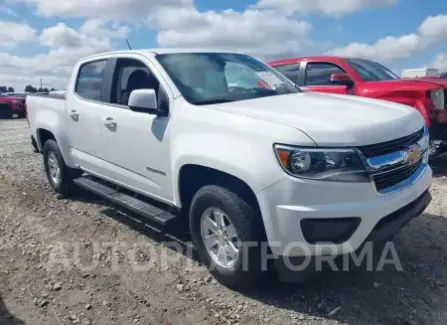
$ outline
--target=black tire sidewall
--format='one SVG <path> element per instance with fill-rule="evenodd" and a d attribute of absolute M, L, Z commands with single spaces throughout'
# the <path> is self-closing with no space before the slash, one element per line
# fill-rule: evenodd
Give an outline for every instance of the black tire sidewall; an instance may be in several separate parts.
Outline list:
<path fill-rule="evenodd" d="M 212 185 L 208 185 L 199 190 L 193 200 L 190 209 L 190 225 L 193 242 L 200 260 L 208 267 L 210 272 L 221 282 L 231 287 L 240 287 L 255 281 L 261 273 L 260 242 L 262 239 L 256 219 L 261 217 L 255 213 L 256 210 L 249 206 L 246 202 L 230 191 L 222 187 Z M 231 269 L 222 267 L 215 263 L 206 250 L 201 233 L 201 219 L 204 211 L 211 206 L 222 210 L 232 222 L 236 229 L 238 236 L 242 243 L 256 243 L 256 247 L 248 247 L 244 249 L 241 247 L 237 262 Z"/>
<path fill-rule="evenodd" d="M 45 142 L 43 153 L 45 171 L 47 175 L 48 180 L 52 188 L 57 192 L 64 195 L 68 194 L 70 187 L 72 183 L 72 179 L 67 166 L 64 161 L 58 145 L 55 140 L 49 140 Z M 54 153 L 59 166 L 60 167 L 61 179 L 59 183 L 55 183 L 52 179 L 50 175 L 48 161 L 48 157 L 51 151 Z"/>
<path fill-rule="evenodd" d="M 8 105 L 1 105 L 0 108 L 0 118 L 5 119 L 11 119 L 13 116 L 12 108 Z"/>

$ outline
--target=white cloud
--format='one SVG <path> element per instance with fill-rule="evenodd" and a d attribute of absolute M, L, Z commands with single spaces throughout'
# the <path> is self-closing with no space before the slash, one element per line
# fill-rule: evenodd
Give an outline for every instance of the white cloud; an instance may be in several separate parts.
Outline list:
<path fill-rule="evenodd" d="M 344 47 L 334 49 L 328 52 L 329 55 L 352 56 L 373 59 L 380 61 L 392 61 L 392 60 L 408 58 L 427 49 L 431 46 L 447 40 L 447 15 L 439 15 L 437 16 L 430 16 L 425 19 L 418 28 L 416 33 L 404 35 L 398 37 L 390 36 L 380 39 L 373 44 L 369 44 L 353 42 Z"/>
<path fill-rule="evenodd" d="M 31 57 L 24 57 L 16 56 L 5 53 L 0 53 L 0 70 L 2 73 L 0 76 L 0 84 L 5 84 L 12 85 L 18 89 L 23 91 L 24 86 L 29 83 L 37 86 L 40 78 L 44 79 L 44 86 L 49 87 L 61 88 L 65 87 L 74 64 L 79 58 L 96 53 L 112 50 L 114 39 L 128 36 L 129 28 L 125 26 L 119 26 L 112 28 L 108 28 L 101 20 L 88 20 L 77 30 L 72 28 L 63 23 L 59 23 L 52 27 L 44 29 L 39 38 L 41 45 L 50 49 L 47 53 Z"/>
<path fill-rule="evenodd" d="M 418 30 L 420 35 L 424 37 L 432 39 L 432 41 L 436 41 L 436 39 L 439 41 L 443 40 L 447 40 L 447 15 L 440 15 L 436 16 L 429 16 L 420 26 Z"/>
<path fill-rule="evenodd" d="M 379 40 L 373 44 L 352 43 L 345 47 L 333 49 L 327 53 L 331 55 L 342 56 L 350 56 L 378 60 L 376 61 L 389 61 L 397 59 L 402 59 L 410 57 L 416 53 L 425 50 L 428 44 L 418 35 L 414 34 L 409 34 L 399 37 L 395 37 L 389 36 Z"/>
<path fill-rule="evenodd" d="M 428 67 L 437 69 L 441 72 L 447 72 L 447 53 L 443 53 L 445 54 L 440 54 L 436 56 L 432 63 L 428 65 Z"/>
<path fill-rule="evenodd" d="M 159 8 L 171 7 L 192 6 L 194 0 L 9 0 L 13 2 L 21 2 L 36 6 L 38 13 L 45 16 L 83 17 L 107 19 L 140 19 L 145 18 L 156 12 Z"/>
<path fill-rule="evenodd" d="M 158 43 L 162 46 L 171 47 L 193 47 L 227 49 L 233 49 L 257 55 L 266 58 L 293 53 L 298 53 L 302 48 L 310 43 L 307 36 L 312 27 L 306 22 L 289 18 L 274 11 L 266 10 L 247 10 L 243 12 L 237 12 L 233 10 L 227 10 L 220 12 L 212 11 L 200 12 L 194 9 L 175 10 L 165 10 L 159 14 L 156 21 L 161 30 L 157 36 Z"/>
<path fill-rule="evenodd" d="M 259 0 L 255 7 L 262 8 L 268 8 L 279 9 L 288 13 L 321 13 L 327 15 L 339 15 L 351 13 L 357 11 L 371 7 L 391 6 L 396 4 L 399 0 Z"/>
<path fill-rule="evenodd" d="M 130 27 L 124 26 L 118 27 L 114 29 L 109 29 L 104 27 L 104 22 L 96 19 L 92 19 L 87 21 L 79 28 L 79 32 L 63 23 L 59 23 L 53 27 L 44 29 L 40 37 L 41 45 L 60 50 L 66 48 L 87 48 L 85 47 L 97 48 L 99 52 L 104 49 L 107 50 L 111 48 L 110 39 L 117 38 L 123 39 L 127 37 L 130 31 Z"/>
<path fill-rule="evenodd" d="M 0 21 L 0 47 L 7 48 L 11 48 L 15 47 L 18 43 L 33 40 L 36 34 L 36 30 L 26 24 L 12 22 L 6 21 Z"/>

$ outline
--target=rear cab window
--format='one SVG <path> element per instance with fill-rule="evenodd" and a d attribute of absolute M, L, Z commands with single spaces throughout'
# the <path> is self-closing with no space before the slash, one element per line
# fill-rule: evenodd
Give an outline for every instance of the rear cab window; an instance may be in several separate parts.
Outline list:
<path fill-rule="evenodd" d="M 101 101 L 101 93 L 105 76 L 105 72 L 107 63 L 107 59 L 84 63 L 81 67 L 80 67 L 76 82 L 75 93 L 81 97 L 85 99 L 96 101 Z"/>

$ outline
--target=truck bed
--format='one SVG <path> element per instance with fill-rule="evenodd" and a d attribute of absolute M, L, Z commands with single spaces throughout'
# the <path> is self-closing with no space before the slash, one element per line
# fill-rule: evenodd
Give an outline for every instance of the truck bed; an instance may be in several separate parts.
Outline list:
<path fill-rule="evenodd" d="M 66 100 L 65 91 L 54 91 L 56 92 L 51 92 L 47 94 L 31 94 L 26 97 L 30 97 L 33 96 L 38 97 L 42 97 L 49 98 Z"/>
<path fill-rule="evenodd" d="M 28 95 L 26 100 L 28 121 L 34 137 L 37 139 L 36 134 L 39 128 L 47 129 L 50 125 L 54 128 L 58 121 L 64 120 L 65 110 L 65 94 L 57 93 L 49 94 Z"/>

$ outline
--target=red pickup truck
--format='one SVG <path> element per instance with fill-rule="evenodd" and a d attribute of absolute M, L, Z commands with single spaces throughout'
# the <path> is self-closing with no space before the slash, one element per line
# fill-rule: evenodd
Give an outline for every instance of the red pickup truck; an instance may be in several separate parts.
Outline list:
<path fill-rule="evenodd" d="M 391 101 L 411 106 L 421 113 L 430 129 L 431 145 L 430 152 L 433 156 L 447 150 L 447 80 L 440 78 L 401 79 L 389 69 L 376 62 L 364 59 L 326 56 L 313 56 L 315 57 L 292 58 L 270 62 L 269 65 L 279 71 L 304 90 L 361 96 Z"/>
<path fill-rule="evenodd" d="M 22 118 L 26 116 L 26 98 L 23 96 L 15 95 L 9 96 L 11 95 L 0 95 L 0 119 L 8 119 L 12 118 L 14 114 L 16 114 Z"/>

